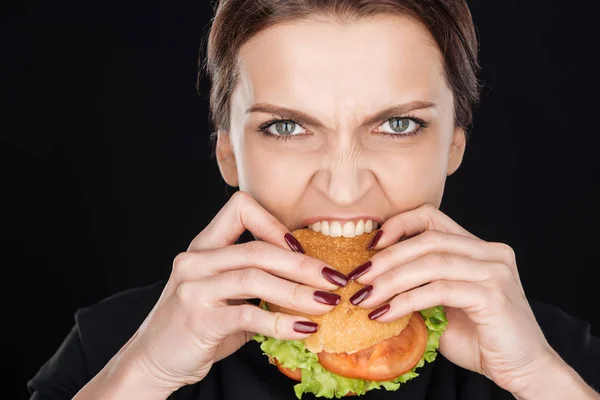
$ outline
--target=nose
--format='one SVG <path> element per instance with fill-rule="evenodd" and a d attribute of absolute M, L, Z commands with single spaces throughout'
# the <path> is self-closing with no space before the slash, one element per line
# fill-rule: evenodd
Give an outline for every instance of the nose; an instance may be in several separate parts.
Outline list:
<path fill-rule="evenodd" d="M 361 152 L 358 147 L 352 146 L 352 148 L 339 148 L 335 149 L 329 148 L 324 158 L 326 161 L 316 174 L 314 183 L 321 192 L 333 203 L 341 207 L 347 207 L 357 203 L 365 196 L 372 187 L 375 182 L 375 178 L 372 172 L 368 169 L 365 161 L 361 156 Z"/>

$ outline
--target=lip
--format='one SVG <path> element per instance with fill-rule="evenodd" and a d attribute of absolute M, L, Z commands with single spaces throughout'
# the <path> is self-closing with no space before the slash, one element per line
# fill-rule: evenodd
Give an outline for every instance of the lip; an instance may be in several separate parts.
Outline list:
<path fill-rule="evenodd" d="M 306 219 L 302 222 L 300 228 L 304 228 L 314 223 L 321 221 L 330 221 L 349 222 L 349 221 L 353 222 L 361 219 L 365 221 L 369 219 L 373 220 L 373 221 L 378 223 L 379 226 L 381 226 L 383 222 L 383 218 L 378 217 L 370 215 L 361 215 L 359 216 L 354 216 L 350 217 L 348 216 L 344 217 L 338 216 L 317 216 Z"/>

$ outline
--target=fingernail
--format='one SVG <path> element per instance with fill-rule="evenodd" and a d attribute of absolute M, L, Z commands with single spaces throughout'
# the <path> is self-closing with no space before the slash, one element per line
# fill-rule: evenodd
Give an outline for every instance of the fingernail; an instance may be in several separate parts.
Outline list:
<path fill-rule="evenodd" d="M 338 305 L 340 301 L 341 296 L 340 295 L 324 291 L 315 291 L 314 294 L 314 299 L 318 302 L 329 305 Z"/>
<path fill-rule="evenodd" d="M 294 331 L 298 332 L 299 333 L 314 333 L 316 332 L 318 328 L 318 324 L 313 322 L 302 321 L 298 321 L 294 323 L 293 327 Z"/>
<path fill-rule="evenodd" d="M 369 319 L 373 320 L 380 317 L 389 311 L 391 305 L 387 304 L 375 310 L 368 314 Z"/>
<path fill-rule="evenodd" d="M 303 253 L 304 255 L 305 252 L 302 246 L 298 240 L 290 233 L 289 232 L 284 235 L 284 238 L 291 250 L 296 251 L 294 252 Z"/>
<path fill-rule="evenodd" d="M 338 286 L 343 287 L 347 284 L 349 280 L 347 276 L 331 268 L 327 267 L 323 267 L 321 271 L 321 275 L 329 282 Z"/>
<path fill-rule="evenodd" d="M 351 280 L 355 280 L 371 269 L 372 263 L 373 262 L 369 261 L 365 263 L 356 268 L 348 274 L 348 278 Z"/>
<path fill-rule="evenodd" d="M 382 229 L 381 231 L 380 229 L 376 234 L 372 240 L 371 244 L 369 245 L 367 249 L 370 250 L 371 250 L 376 246 L 380 239 L 383 233 Z"/>
<path fill-rule="evenodd" d="M 350 301 L 353 305 L 357 305 L 363 301 L 370 296 L 373 290 L 373 285 L 369 285 L 365 287 L 356 292 L 351 298 L 350 296 Z"/>

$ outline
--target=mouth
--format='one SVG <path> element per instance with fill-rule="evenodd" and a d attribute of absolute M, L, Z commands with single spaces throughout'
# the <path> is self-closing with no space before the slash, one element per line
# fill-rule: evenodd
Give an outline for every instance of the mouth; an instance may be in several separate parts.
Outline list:
<path fill-rule="evenodd" d="M 369 233 L 380 226 L 380 219 L 379 221 L 375 218 L 338 219 L 327 219 L 323 218 L 322 220 L 317 220 L 311 219 L 315 222 L 310 223 L 304 227 L 314 231 L 319 232 L 327 236 L 336 237 L 347 237 L 351 238 L 361 235 L 365 233 Z M 311 222 L 309 219 L 307 222 Z"/>

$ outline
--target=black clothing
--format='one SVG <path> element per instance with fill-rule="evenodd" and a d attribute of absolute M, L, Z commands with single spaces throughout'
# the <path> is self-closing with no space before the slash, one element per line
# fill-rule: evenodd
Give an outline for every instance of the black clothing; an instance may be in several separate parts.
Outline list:
<path fill-rule="evenodd" d="M 33 400 L 70 400 L 91 378 L 97 374 L 134 333 L 157 301 L 166 282 L 162 281 L 150 286 L 128 290 L 110 297 L 91 307 L 78 310 L 75 315 L 75 326 L 55 354 L 27 384 Z M 199 383 L 181 388 L 170 396 L 170 400 L 228 400 L 251 399 L 269 400 L 296 399 L 293 388 L 295 382 L 280 373 L 262 353 L 257 342 L 251 341 L 235 353 L 214 365 L 207 376 Z M 512 395 L 495 385 L 492 381 L 481 375 L 455 366 L 438 353 L 438 358 L 417 371 L 421 375 L 403 384 L 394 392 L 388 392 L 384 389 L 373 390 L 360 397 L 366 400 L 388 399 L 434 400 L 471 400 L 514 399 Z M 549 342 L 558 353 L 594 388 L 600 388 L 600 339 L 590 335 L 589 324 L 569 316 L 556 307 L 530 300 L 533 311 Z M 302 399 L 314 399 L 313 394 L 305 394 Z"/>

